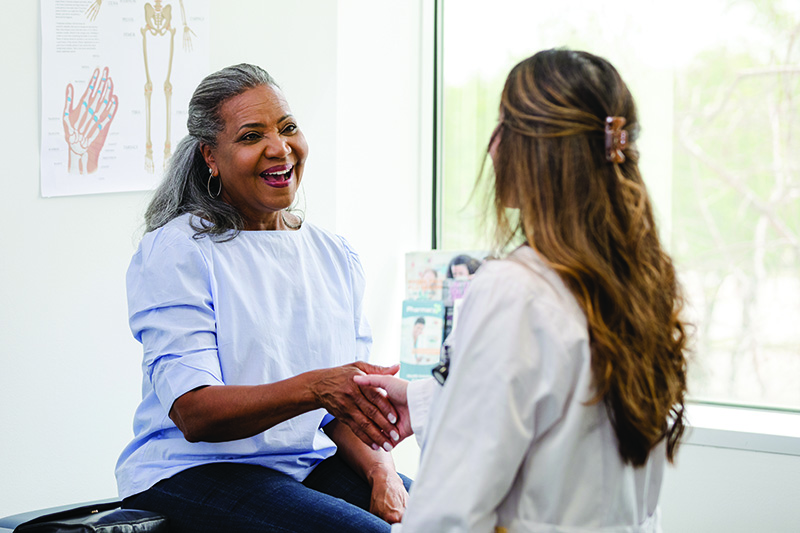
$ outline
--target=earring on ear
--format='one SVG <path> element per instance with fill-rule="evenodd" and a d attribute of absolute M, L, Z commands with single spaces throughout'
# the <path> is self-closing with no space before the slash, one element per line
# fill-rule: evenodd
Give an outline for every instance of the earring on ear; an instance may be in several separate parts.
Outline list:
<path fill-rule="evenodd" d="M 207 192 L 211 198 L 217 198 L 221 192 L 222 186 L 221 179 L 215 176 L 213 170 L 209 167 L 209 177 L 207 183 Z M 211 193 L 211 184 L 212 178 L 216 177 L 219 181 L 219 186 L 216 194 Z"/>

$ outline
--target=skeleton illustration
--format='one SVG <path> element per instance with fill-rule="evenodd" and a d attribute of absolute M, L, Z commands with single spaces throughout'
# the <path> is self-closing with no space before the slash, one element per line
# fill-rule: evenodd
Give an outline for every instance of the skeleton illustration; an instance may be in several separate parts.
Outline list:
<path fill-rule="evenodd" d="M 153 149 L 151 135 L 151 101 L 153 90 L 153 85 L 150 73 L 148 49 L 148 34 L 151 38 L 169 37 L 169 54 L 167 63 L 165 80 L 163 85 L 166 105 L 166 129 L 164 151 L 164 165 L 166 165 L 171 153 L 171 103 L 172 89 L 171 78 L 176 28 L 172 24 L 172 5 L 168 3 L 163 5 L 162 0 L 154 0 L 153 4 L 147 2 L 144 7 L 145 19 L 145 24 L 140 30 L 143 39 L 142 44 L 146 80 L 144 89 L 145 99 L 146 139 L 145 166 L 146 172 L 154 173 Z M 191 37 L 194 33 L 187 25 L 183 0 L 179 0 L 180 9 L 183 28 L 183 48 L 188 52 L 192 50 Z M 86 17 L 90 20 L 95 20 L 103 0 L 95 0 L 86 11 Z"/>
<path fill-rule="evenodd" d="M 71 83 L 67 85 L 62 120 L 65 140 L 69 147 L 68 172 L 73 173 L 85 174 L 96 172 L 99 155 L 108 134 L 109 128 L 118 107 L 118 98 L 113 93 L 113 82 L 108 74 L 109 67 L 105 67 L 99 80 L 99 68 L 95 69 L 77 106 L 73 105 L 74 88 Z"/>

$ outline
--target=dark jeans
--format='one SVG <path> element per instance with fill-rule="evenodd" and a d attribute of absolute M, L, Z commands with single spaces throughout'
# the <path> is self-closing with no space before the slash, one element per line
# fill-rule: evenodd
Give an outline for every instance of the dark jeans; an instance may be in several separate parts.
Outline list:
<path fill-rule="evenodd" d="M 166 515 L 170 521 L 170 531 L 190 533 L 290 532 L 295 533 L 352 533 L 389 532 L 391 528 L 387 522 L 369 513 L 370 486 L 338 456 L 334 455 L 318 465 L 302 484 L 282 473 L 260 466 L 229 463 L 216 463 L 192 468 L 160 482 L 148 490 L 124 500 L 122 507 L 154 511 Z M 408 491 L 412 480 L 400 475 Z"/>

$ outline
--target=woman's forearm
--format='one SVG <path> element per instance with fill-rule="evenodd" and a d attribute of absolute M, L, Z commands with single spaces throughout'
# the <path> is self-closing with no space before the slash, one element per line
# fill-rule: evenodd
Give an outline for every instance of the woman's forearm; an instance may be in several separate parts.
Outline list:
<path fill-rule="evenodd" d="M 314 370 L 274 383 L 250 386 L 219 385 L 202 387 L 186 393 L 175 400 L 169 415 L 188 441 L 221 442 L 251 437 L 296 416 L 315 409 L 322 408 L 352 429 L 356 436 L 369 446 L 373 444 L 389 450 L 395 442 L 385 435 L 397 435 L 397 414 L 391 403 L 377 389 L 361 390 L 352 377 L 366 372 L 389 373 L 396 371 L 396 367 L 379 367 L 361 362 L 336 367 Z"/>
<path fill-rule="evenodd" d="M 235 386 L 229 385 L 209 386 L 193 390 L 179 397 L 173 404 L 169 416 L 190 442 L 219 442 L 236 440 L 253 436 L 289 419 L 319 407 L 312 391 L 314 377 L 312 373 L 305 373 L 294 377 L 274 383 L 251 386 Z"/>
<path fill-rule="evenodd" d="M 324 431 L 337 444 L 338 452 L 349 465 L 371 485 L 370 512 L 390 523 L 400 522 L 405 510 L 408 494 L 402 480 L 396 471 L 391 454 L 381 449 L 375 450 L 365 444 L 352 432 L 348 426 L 335 419 L 324 427 Z"/>
<path fill-rule="evenodd" d="M 367 481 L 372 484 L 376 476 L 387 473 L 397 475 L 391 454 L 381 449 L 376 450 L 366 445 L 352 432 L 348 426 L 337 420 L 333 420 L 323 428 L 325 432 L 337 446 L 338 451 L 346 462 L 360 475 Z"/>

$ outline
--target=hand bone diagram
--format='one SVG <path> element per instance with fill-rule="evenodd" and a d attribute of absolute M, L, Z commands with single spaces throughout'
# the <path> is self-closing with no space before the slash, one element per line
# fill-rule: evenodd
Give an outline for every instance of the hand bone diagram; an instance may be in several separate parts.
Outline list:
<path fill-rule="evenodd" d="M 79 101 L 74 103 L 74 89 L 71 83 L 67 85 L 62 121 L 65 139 L 69 147 L 69 173 L 91 174 L 97 170 L 99 155 L 108 134 L 110 124 L 113 120 L 118 108 L 118 98 L 113 92 L 113 82 L 108 74 L 108 67 L 104 67 L 101 77 L 99 68 L 95 69 Z"/>

